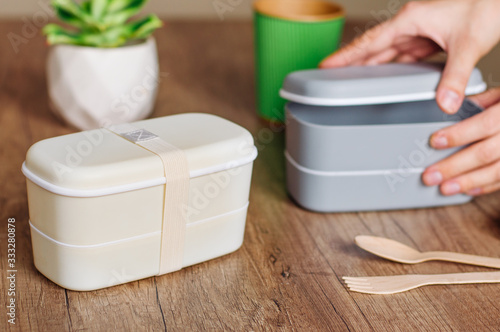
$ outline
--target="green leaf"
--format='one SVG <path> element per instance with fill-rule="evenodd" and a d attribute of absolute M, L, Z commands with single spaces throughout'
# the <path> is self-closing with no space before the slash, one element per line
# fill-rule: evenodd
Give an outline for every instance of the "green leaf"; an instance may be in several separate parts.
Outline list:
<path fill-rule="evenodd" d="M 144 4 L 148 2 L 148 0 L 109 0 L 108 11 L 108 13 L 111 13 L 121 11 L 127 8 L 134 7 L 143 8 Z"/>
<path fill-rule="evenodd" d="M 42 29 L 42 33 L 44 34 L 57 33 L 62 32 L 66 32 L 67 30 L 60 26 L 56 24 L 48 24 Z"/>
<path fill-rule="evenodd" d="M 122 45 L 126 43 L 128 39 L 128 35 L 126 27 L 121 26 L 119 27 L 111 28 L 102 33 L 94 33 L 82 34 L 82 40 L 86 45 L 109 48 L 110 47 L 117 47 Z"/>
<path fill-rule="evenodd" d="M 91 14 L 91 0 L 86 0 L 82 2 L 80 6 L 81 6 L 82 10 L 89 14 Z"/>
<path fill-rule="evenodd" d="M 149 15 L 149 16 L 139 21 L 131 23 L 133 29 L 130 38 L 133 39 L 144 39 L 148 37 L 158 28 L 163 27 L 163 22 L 155 15 Z"/>
<path fill-rule="evenodd" d="M 62 21 L 68 24 L 76 27 L 81 28 L 85 27 L 85 24 L 81 19 L 69 12 L 64 9 L 60 8 L 56 8 L 55 11 L 57 15 L 61 20 Z"/>
<path fill-rule="evenodd" d="M 49 45 L 62 44 L 69 45 L 82 45 L 78 37 L 76 36 L 60 34 L 51 34 L 47 35 L 47 41 Z"/>
<path fill-rule="evenodd" d="M 102 47 L 117 47 L 126 44 L 128 41 L 136 39 L 145 39 L 157 28 L 162 26 L 162 21 L 154 15 L 151 15 L 143 19 L 121 26 L 111 28 L 101 33 L 86 33 L 82 34 L 82 41 L 87 45 Z"/>
<path fill-rule="evenodd" d="M 109 10 L 106 16 L 102 18 L 102 23 L 109 27 L 110 26 L 116 26 L 124 24 L 127 20 L 139 12 L 144 4 L 148 1 L 146 0 L 129 0 L 128 5 L 116 11 L 112 11 L 110 6 Z"/>
<path fill-rule="evenodd" d="M 80 31 L 74 31 L 68 30 L 56 24 L 47 24 L 43 30 L 49 44 L 68 44 L 97 47 L 119 47 L 131 40 L 144 39 L 150 36 L 154 30 L 162 26 L 162 22 L 157 16 L 153 15 L 132 22 L 126 23 L 129 18 L 137 13 L 148 0 L 83 0 L 79 6 L 74 0 L 50 0 L 59 18 L 64 22 L 78 28 Z"/>
<path fill-rule="evenodd" d="M 105 13 L 108 6 L 109 1 L 107 0 L 91 0 L 90 5 L 91 13 L 92 17 L 96 20 L 100 20 L 102 18 Z"/>
<path fill-rule="evenodd" d="M 49 45 L 58 44 L 80 44 L 80 38 L 78 35 L 71 32 L 56 24 L 49 24 L 44 27 L 42 31 L 47 37 L 47 41 Z"/>
<path fill-rule="evenodd" d="M 91 33 L 74 34 L 57 25 L 53 24 L 51 25 L 47 25 L 43 32 L 47 35 L 47 40 L 49 44 L 68 44 L 84 46 L 98 47 L 102 48 L 109 47 L 117 47 L 126 43 L 127 39 L 123 30 L 125 27 L 121 27 L 109 30 L 104 33 L 99 32 Z"/>
<path fill-rule="evenodd" d="M 81 7 L 76 3 L 72 0 L 52 0 L 51 3 L 53 7 L 56 11 L 62 10 L 70 14 L 79 19 L 87 25 L 93 28 L 101 29 L 99 23 L 93 19 L 91 15 L 90 15 Z"/>

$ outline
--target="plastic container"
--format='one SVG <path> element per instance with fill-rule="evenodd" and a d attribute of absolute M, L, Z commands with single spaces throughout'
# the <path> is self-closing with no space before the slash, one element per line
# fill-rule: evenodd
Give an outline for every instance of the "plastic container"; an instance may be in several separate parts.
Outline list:
<path fill-rule="evenodd" d="M 425 168 L 450 155 L 460 149 L 433 150 L 427 142 L 433 132 L 476 114 L 482 110 L 467 99 L 457 114 L 447 115 L 441 111 L 434 99 L 442 68 L 442 65 L 420 64 L 405 65 L 399 64 L 389 64 L 372 67 L 349 67 L 337 69 L 303 71 L 290 74 L 285 81 L 281 95 L 293 101 L 286 105 L 287 128 L 286 137 L 287 185 L 289 193 L 298 204 L 310 210 L 325 212 L 402 209 L 458 204 L 470 201 L 471 197 L 464 195 L 442 196 L 437 187 L 426 187 L 421 180 L 421 175 Z M 469 81 L 466 93 L 479 93 L 486 87 L 477 68 Z M 315 106 L 302 103 L 307 103 L 326 106 Z"/>
<path fill-rule="evenodd" d="M 93 290 L 152 276 L 159 274 L 165 187 L 166 180 L 162 161 L 157 155 L 105 129 L 99 129 L 39 141 L 29 149 L 23 168 L 27 181 L 30 222 L 35 266 L 45 276 L 62 287 L 74 290 Z M 253 161 L 257 154 L 251 134 L 242 127 L 216 116 L 205 114 L 181 114 L 137 122 L 132 124 L 154 134 L 183 151 L 189 167 L 189 198 L 186 204 L 185 242 L 182 257 L 182 268 L 235 251 L 242 245 Z"/>

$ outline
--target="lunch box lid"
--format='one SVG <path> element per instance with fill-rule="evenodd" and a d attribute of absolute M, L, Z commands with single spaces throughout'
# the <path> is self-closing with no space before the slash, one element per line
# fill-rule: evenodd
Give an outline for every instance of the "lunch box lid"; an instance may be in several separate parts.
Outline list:
<path fill-rule="evenodd" d="M 23 166 L 23 172 L 28 179 L 45 189 L 64 196 L 90 197 L 106 195 L 165 184 L 164 168 L 161 159 L 156 155 L 140 146 L 129 141 L 108 130 L 103 128 L 56 137 L 37 142 L 28 150 L 26 160 Z M 188 164 L 191 178 L 222 171 L 250 163 L 256 158 L 257 154 L 252 135 L 244 128 L 218 116 L 200 113 L 187 113 L 140 121 L 131 124 L 136 127 L 147 130 L 169 143 L 184 151 Z"/>
<path fill-rule="evenodd" d="M 285 99 L 302 104 L 328 106 L 337 106 L 381 104 L 426 100 L 434 99 L 436 89 L 440 80 L 444 64 L 433 63 L 414 63 L 410 64 L 391 63 L 373 66 L 352 66 L 339 68 L 304 70 L 294 72 L 286 76 L 279 95 Z M 466 95 L 480 93 L 486 89 L 486 85 L 479 70 L 475 68 L 470 77 L 465 91 Z"/>

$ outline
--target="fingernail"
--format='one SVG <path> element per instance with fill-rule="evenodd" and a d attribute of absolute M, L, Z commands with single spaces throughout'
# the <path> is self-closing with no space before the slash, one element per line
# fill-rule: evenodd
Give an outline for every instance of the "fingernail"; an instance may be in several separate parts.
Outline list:
<path fill-rule="evenodd" d="M 455 182 L 446 182 L 448 183 L 444 183 L 441 188 L 442 193 L 446 195 L 453 195 L 458 193 L 461 192 L 461 188 L 459 183 Z"/>
<path fill-rule="evenodd" d="M 467 193 L 467 195 L 473 196 L 480 195 L 482 193 L 482 189 L 480 188 L 476 188 L 469 190 Z"/>
<path fill-rule="evenodd" d="M 448 113 L 454 113 L 458 110 L 461 105 L 461 99 L 459 95 L 454 91 L 450 90 L 445 90 L 442 94 L 441 100 L 441 105 L 444 110 Z"/>
<path fill-rule="evenodd" d="M 423 176 L 423 180 L 426 185 L 431 186 L 440 184 L 442 182 L 443 178 L 442 174 L 438 171 L 432 171 L 434 172 L 424 173 Z"/>
<path fill-rule="evenodd" d="M 441 133 L 435 133 L 431 138 L 431 146 L 435 148 L 446 148 L 449 146 L 447 137 L 446 137 Z"/>

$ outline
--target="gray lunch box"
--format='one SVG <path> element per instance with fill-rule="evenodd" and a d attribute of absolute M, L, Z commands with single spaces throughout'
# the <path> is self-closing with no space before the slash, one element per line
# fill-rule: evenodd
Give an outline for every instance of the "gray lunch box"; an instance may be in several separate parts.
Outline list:
<path fill-rule="evenodd" d="M 286 155 L 287 186 L 290 194 L 297 203 L 307 209 L 322 212 L 406 209 L 458 204 L 470 201 L 472 197 L 465 195 L 443 196 L 437 187 L 426 187 L 420 179 L 425 168 L 454 153 L 459 149 L 434 150 L 428 145 L 429 138 L 433 132 L 474 115 L 482 110 L 467 99 L 456 114 L 448 115 L 442 112 L 435 101 L 435 91 L 441 76 L 442 64 L 415 64 L 390 64 L 368 67 L 348 67 L 335 69 L 298 71 L 286 76 L 280 95 L 290 101 L 286 106 Z M 470 77 L 466 90 L 467 95 L 483 92 L 486 86 L 479 71 L 475 69 Z"/>

